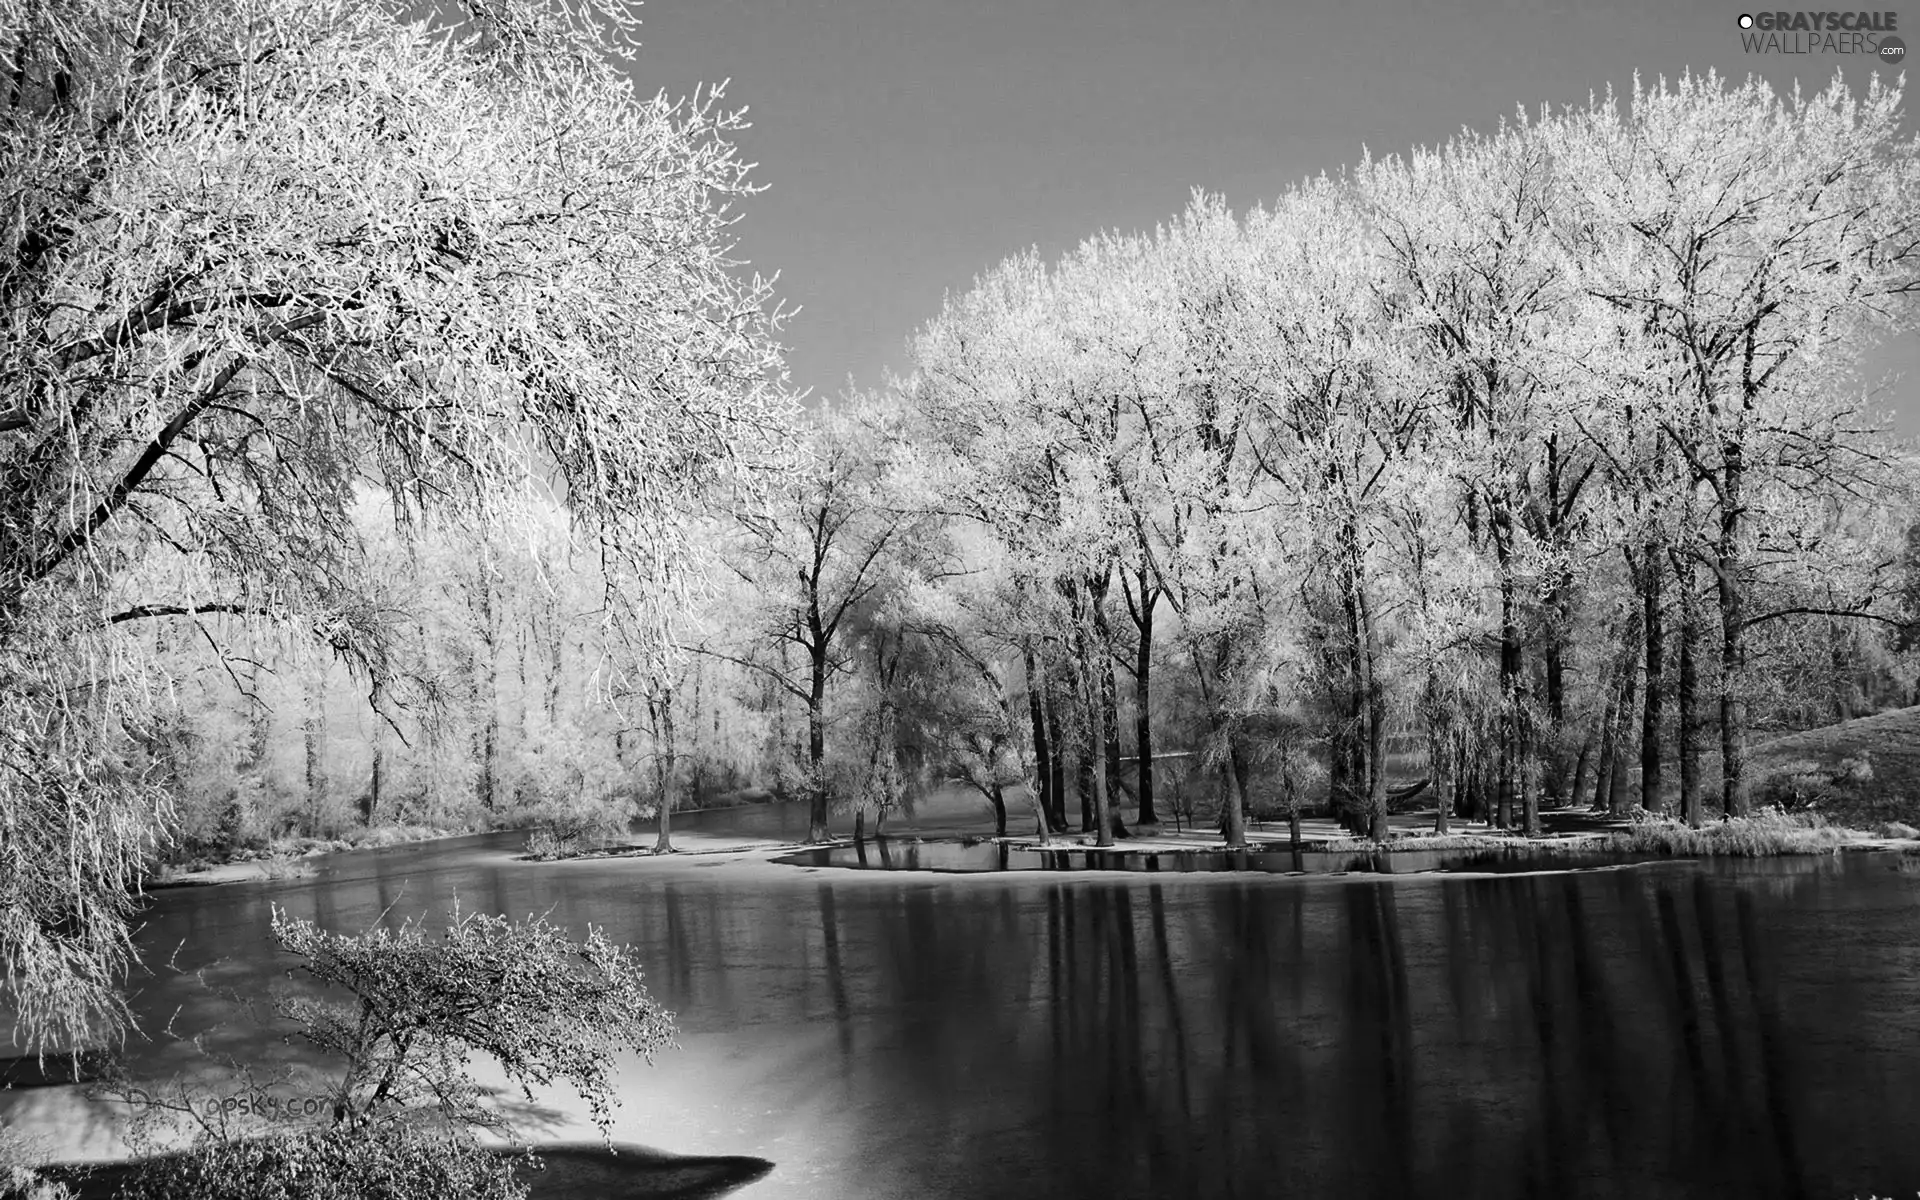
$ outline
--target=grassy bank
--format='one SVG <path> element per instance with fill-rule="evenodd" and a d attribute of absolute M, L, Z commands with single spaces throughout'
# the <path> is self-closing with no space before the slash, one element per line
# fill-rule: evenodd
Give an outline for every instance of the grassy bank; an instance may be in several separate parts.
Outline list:
<path fill-rule="evenodd" d="M 1776 803 L 1791 812 L 1817 812 L 1831 824 L 1893 836 L 1913 836 L 1892 827 L 1920 828 L 1920 706 L 1863 717 L 1831 726 L 1785 735 L 1755 744 L 1750 753 L 1755 802 Z"/>
<path fill-rule="evenodd" d="M 1698 830 L 1678 821 L 1666 819 L 1638 820 L 1624 832 L 1611 835 L 1610 848 L 1633 853 L 1658 853 L 1688 856 L 1764 857 L 1777 855 L 1834 853 L 1850 845 L 1870 840 L 1869 832 L 1831 825 L 1818 813 L 1786 813 L 1770 808 L 1744 818 L 1708 821 Z"/>
<path fill-rule="evenodd" d="M 1641 816 L 1619 828 L 1536 839 L 1500 832 L 1398 836 L 1384 843 L 1348 838 L 1326 841 L 1310 848 L 1335 852 L 1420 852 L 1485 849 L 1506 849 L 1550 859 L 1560 856 L 1601 851 L 1632 854 L 1659 854 L 1695 857 L 1723 856 L 1740 857 L 1833 853 L 1854 846 L 1880 846 L 1890 839 L 1914 839 L 1916 831 L 1901 824 L 1883 824 L 1870 830 L 1835 824 L 1816 811 L 1790 813 L 1769 807 L 1747 817 L 1731 820 L 1711 818 L 1696 830 L 1675 819 Z"/>

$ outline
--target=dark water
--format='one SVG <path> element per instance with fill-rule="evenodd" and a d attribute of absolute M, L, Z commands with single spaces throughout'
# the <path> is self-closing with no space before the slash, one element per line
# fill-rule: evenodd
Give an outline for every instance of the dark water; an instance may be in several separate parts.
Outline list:
<path fill-rule="evenodd" d="M 1659 861 L 1661 856 L 1595 851 L 1561 853 L 1547 863 L 1523 850 L 1481 849 L 1381 853 L 1272 850 L 1145 852 L 1023 849 L 1003 843 L 876 838 L 857 844 L 800 851 L 776 860 L 790 865 L 871 870 L 970 873 L 1001 871 L 1076 871 L 1162 873 L 1254 872 L 1268 874 L 1342 874 L 1346 873 L 1411 874 L 1431 872 L 1528 872 L 1542 869 L 1581 870 Z"/>
<path fill-rule="evenodd" d="M 140 937 L 150 959 L 188 972 L 157 971 L 136 1002 L 150 1027 L 206 1033 L 207 1048 L 263 1062 L 294 1054 L 270 1032 L 236 1020 L 208 988 L 260 997 L 280 970 L 266 936 L 271 903 L 334 928 L 353 929 L 450 904 L 601 925 L 637 948 L 656 996 L 679 1014 L 683 1043 L 652 1066 L 623 1065 L 620 1138 L 677 1153 L 759 1155 L 777 1165 L 740 1197 L 1635 1197 L 1905 1197 L 1920 1189 L 1920 878 L 1892 855 L 1649 866 L 1558 875 L 1410 879 L 1090 874 L 1084 878 L 924 875 L 653 860 L 542 865 L 510 862 L 497 838 L 335 857 L 316 880 L 162 892 Z M 58 1088 L 0 1096 L 22 1118 L 78 1139 L 90 1131 Z M 148 1046 L 136 1066 L 157 1076 L 197 1061 L 178 1042 Z"/>

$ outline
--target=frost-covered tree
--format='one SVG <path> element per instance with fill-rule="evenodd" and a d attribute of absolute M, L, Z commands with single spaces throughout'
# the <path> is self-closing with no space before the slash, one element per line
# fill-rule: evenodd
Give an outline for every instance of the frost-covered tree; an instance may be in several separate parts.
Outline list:
<path fill-rule="evenodd" d="M 141 777 L 136 738 L 165 692 L 138 632 L 149 619 L 187 618 L 217 642 L 238 618 L 309 629 L 372 681 L 382 678 L 390 629 L 351 510 L 369 492 L 405 527 L 503 528 L 530 494 L 556 494 L 608 582 L 600 621 L 632 647 L 641 670 L 658 648 L 653 614 L 671 592 L 677 514 L 737 480 L 787 418 L 773 308 L 763 282 L 743 282 L 728 255 L 731 204 L 752 190 L 729 138 L 740 122 L 710 93 L 687 103 L 638 95 L 626 72 L 638 18 L 627 0 L 472 2 L 409 17 L 376 0 L 170 5 L 121 0 L 48 0 L 0 9 L 0 536 L 0 989 L 34 1037 L 122 1014 L 114 992 L 128 950 L 123 919 L 137 859 L 165 825 L 166 795 Z"/>

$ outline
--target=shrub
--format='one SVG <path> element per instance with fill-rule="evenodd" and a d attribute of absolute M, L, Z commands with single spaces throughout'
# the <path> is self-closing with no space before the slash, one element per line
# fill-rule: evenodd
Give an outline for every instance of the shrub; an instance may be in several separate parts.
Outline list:
<path fill-rule="evenodd" d="M 23 1166 L 0 1166 L 0 1200 L 72 1200 L 76 1193 L 62 1183 L 41 1178 L 33 1169 Z"/>
<path fill-rule="evenodd" d="M 401 824 L 379 826 L 357 833 L 352 840 L 356 848 L 381 848 L 450 836 L 463 830 L 451 830 L 429 826 Z"/>
<path fill-rule="evenodd" d="M 613 1094 L 609 1075 L 619 1048 L 634 1048 L 647 1058 L 671 1042 L 672 1017 L 653 1003 L 627 950 L 592 927 L 579 943 L 540 916 L 514 923 L 503 917 L 461 913 L 456 907 L 443 939 L 429 942 L 419 921 L 356 935 L 329 933 L 274 908 L 272 928 L 283 949 L 306 959 L 298 968 L 319 983 L 344 988 L 354 997 L 349 1005 L 302 995 L 282 998 L 278 1011 L 301 1025 L 305 1040 L 344 1059 L 344 1072 L 332 1091 L 338 1122 L 357 1128 L 424 1104 L 453 1128 L 503 1128 L 505 1119 L 481 1105 L 482 1093 L 465 1075 L 464 1064 L 474 1050 L 494 1058 L 531 1101 L 530 1085 L 564 1080 L 575 1088 L 604 1132 L 610 1125 Z"/>
<path fill-rule="evenodd" d="M 1884 838 L 1897 839 L 1911 839 L 1920 838 L 1920 830 L 1903 822 L 1897 821 L 1889 821 L 1878 826 L 1875 831 L 1877 836 Z"/>
<path fill-rule="evenodd" d="M 528 855 L 534 859 L 544 861 L 567 857 L 577 854 L 582 848 L 577 838 L 565 837 L 544 826 L 535 828 L 529 835 L 526 845 Z"/>
<path fill-rule="evenodd" d="M 1844 793 L 1842 787 L 1836 779 L 1835 773 L 1810 760 L 1799 760 L 1782 765 L 1760 783 L 1755 793 L 1756 803 L 1789 812 L 1828 807 Z"/>
<path fill-rule="evenodd" d="M 313 866 L 300 858 L 275 854 L 260 860 L 261 867 L 266 878 L 272 880 L 281 880 L 312 877 L 315 873 Z"/>
<path fill-rule="evenodd" d="M 71 1200 L 75 1193 L 62 1183 L 41 1178 L 37 1171 L 29 1164 L 40 1159 L 44 1149 L 37 1139 L 24 1135 L 0 1121 L 0 1200 Z"/>
<path fill-rule="evenodd" d="M 556 801 L 524 806 L 509 814 L 508 823 L 532 827 L 527 850 L 536 858 L 563 857 L 626 835 L 629 827 L 628 813 L 624 805 L 611 799 L 573 803 Z"/>
<path fill-rule="evenodd" d="M 183 1153 L 145 1160 L 126 1177 L 118 1194 L 124 1200 L 435 1200 L 456 1197 L 466 1200 L 521 1200 L 529 1194 L 505 1157 L 483 1149 L 468 1137 L 395 1123 L 356 1128 L 338 1127 L 242 1141 L 209 1141 Z"/>

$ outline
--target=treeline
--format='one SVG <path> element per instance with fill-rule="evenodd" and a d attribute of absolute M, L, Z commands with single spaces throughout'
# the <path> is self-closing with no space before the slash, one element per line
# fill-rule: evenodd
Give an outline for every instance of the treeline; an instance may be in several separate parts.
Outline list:
<path fill-rule="evenodd" d="M 359 513 L 378 573 L 392 582 L 378 618 L 391 631 L 376 680 L 310 629 L 250 631 L 236 618 L 208 610 L 189 622 L 152 621 L 140 630 L 173 682 L 174 701 L 142 733 L 147 770 L 176 798 L 180 855 L 217 854 L 287 836 L 338 838 L 358 828 L 397 824 L 467 829 L 559 822 L 614 828 L 655 815 L 664 800 L 683 807 L 726 800 L 780 778 L 783 713 L 769 691 L 723 661 L 693 660 L 679 673 L 673 761 L 665 763 L 662 696 L 614 675 L 624 648 L 600 623 L 604 579 L 586 555 L 571 549 L 561 512 L 543 508 L 521 537 L 496 536 L 479 552 L 430 529 L 404 542 L 381 528 L 377 497 L 367 496 Z"/>
<path fill-rule="evenodd" d="M 942 781 L 973 787 L 1000 815 L 1024 803 L 1042 831 L 1125 832 L 1126 821 L 1214 820 L 1241 845 L 1248 821 L 1329 805 L 1354 832 L 1381 837 L 1394 782 L 1426 780 L 1443 829 L 1454 814 L 1537 833 L 1542 805 L 1641 806 L 1699 821 L 1750 804 L 1744 749 L 1752 729 L 1809 726 L 1910 697 L 1915 581 L 1909 461 L 1875 416 L 1862 353 L 1912 322 L 1920 184 L 1893 88 L 1790 98 L 1709 78 L 1685 78 L 1310 181 L 1243 215 L 1208 194 L 1151 234 L 1100 234 L 1052 263 L 1030 252 L 999 264 L 922 328 L 908 378 L 822 406 L 805 425 L 797 466 L 707 516 L 686 544 L 703 571 L 667 613 L 680 653 L 601 677 L 621 648 L 594 624 L 604 581 L 556 521 L 484 556 L 393 544 L 416 687 L 383 695 L 312 656 L 278 676 L 273 705 L 230 667 L 190 709 L 198 829 L 265 823 L 319 831 L 358 819 L 482 823 L 593 809 L 615 823 L 750 786 L 809 800 L 817 839 L 835 811 L 885 816 Z"/>
<path fill-rule="evenodd" d="M 911 377 L 822 413 L 810 466 L 777 510 L 737 521 L 721 560 L 741 593 L 717 608 L 698 644 L 777 681 L 808 716 L 816 836 L 834 802 L 885 806 L 910 776 L 966 778 L 999 808 L 1022 786 L 1046 829 L 1087 828 L 1110 840 L 1127 798 L 1143 822 L 1166 815 L 1156 747 L 1195 752 L 1177 765 L 1219 783 L 1227 840 L 1244 842 L 1247 806 L 1331 803 L 1355 831 L 1383 836 L 1396 751 L 1451 812 L 1537 833 L 1543 803 L 1738 815 L 1750 804 L 1745 748 L 1754 727 L 1816 724 L 1911 695 L 1911 463 L 1877 427 L 1861 354 L 1913 320 L 1920 157 L 1899 132 L 1897 89 L 1788 96 L 1693 76 L 1535 118 L 1302 184 L 1243 216 L 1206 194 L 1152 234 L 1095 236 L 1054 263 L 1027 252 L 986 273 L 917 335 Z M 860 719 L 835 726 L 835 690 Z M 835 742 L 854 777 L 834 786 Z"/>

